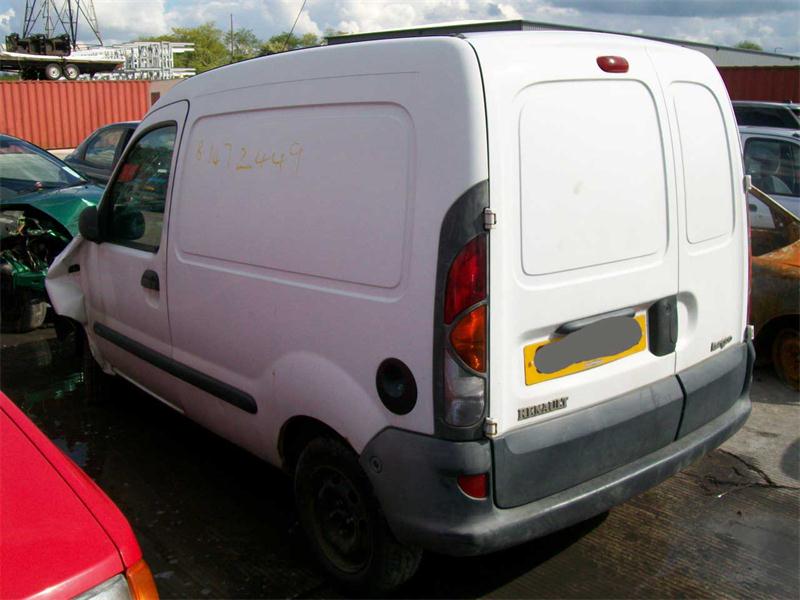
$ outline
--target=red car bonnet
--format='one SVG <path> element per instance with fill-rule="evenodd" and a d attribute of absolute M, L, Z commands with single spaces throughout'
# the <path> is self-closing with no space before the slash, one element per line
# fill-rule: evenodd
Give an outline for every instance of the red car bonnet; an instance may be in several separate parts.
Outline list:
<path fill-rule="evenodd" d="M 75 596 L 121 572 L 141 559 L 141 551 L 128 522 L 116 506 L 89 477 L 53 444 L 7 397 L 0 393 L 0 598 L 36 597 L 41 598 Z"/>

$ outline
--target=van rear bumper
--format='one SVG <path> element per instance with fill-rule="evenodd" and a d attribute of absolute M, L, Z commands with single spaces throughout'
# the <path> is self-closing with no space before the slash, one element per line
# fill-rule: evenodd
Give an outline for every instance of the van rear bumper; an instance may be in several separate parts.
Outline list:
<path fill-rule="evenodd" d="M 743 425 L 751 410 L 749 394 L 754 354 L 752 343 L 737 349 L 746 353 L 742 366 L 743 385 L 730 398 L 705 398 L 705 402 L 715 402 L 724 409 L 702 424 L 692 423 L 693 430 L 687 432 L 682 426 L 678 439 L 659 449 L 580 484 L 514 508 L 499 508 L 493 495 L 481 501 L 469 498 L 457 487 L 456 478 L 459 474 L 489 473 L 490 480 L 494 479 L 492 444 L 489 440 L 454 442 L 392 428 L 383 430 L 367 446 L 361 456 L 361 462 L 371 481 L 391 528 L 399 540 L 445 554 L 464 556 L 484 554 L 513 546 L 567 527 L 597 515 L 661 482 L 720 445 Z M 693 386 L 699 397 L 687 389 L 687 408 L 716 387 L 714 377 L 722 376 L 717 361 L 720 356 L 705 361 L 702 369 L 693 368 Z M 709 376 L 703 382 L 702 372 Z"/>

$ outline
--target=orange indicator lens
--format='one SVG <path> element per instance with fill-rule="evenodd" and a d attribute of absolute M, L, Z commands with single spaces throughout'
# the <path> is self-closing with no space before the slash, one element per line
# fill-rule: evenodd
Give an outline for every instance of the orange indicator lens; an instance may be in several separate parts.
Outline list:
<path fill-rule="evenodd" d="M 474 370 L 483 373 L 486 369 L 486 305 L 478 307 L 462 317 L 451 332 L 450 341 L 454 350 L 465 364 Z"/>

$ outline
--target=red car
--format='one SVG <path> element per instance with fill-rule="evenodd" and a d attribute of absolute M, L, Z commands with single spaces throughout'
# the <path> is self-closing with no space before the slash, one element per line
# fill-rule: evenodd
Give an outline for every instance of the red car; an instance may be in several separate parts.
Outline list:
<path fill-rule="evenodd" d="M 89 477 L 48 439 L 6 396 L 0 393 L 0 599 L 32 598 L 42 599 L 77 597 L 96 600 L 113 599 L 149 600 L 158 598 L 154 580 L 128 522 L 116 506 Z"/>

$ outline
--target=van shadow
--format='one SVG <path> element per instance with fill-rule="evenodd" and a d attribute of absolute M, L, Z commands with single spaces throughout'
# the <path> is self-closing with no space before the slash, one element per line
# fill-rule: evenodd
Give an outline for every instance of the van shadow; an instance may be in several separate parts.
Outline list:
<path fill-rule="evenodd" d="M 559 554 L 601 525 L 608 516 L 607 512 L 566 529 L 512 548 L 484 556 L 474 557 L 452 557 L 427 553 L 416 576 L 391 596 L 397 598 L 474 598 L 489 595 Z"/>

